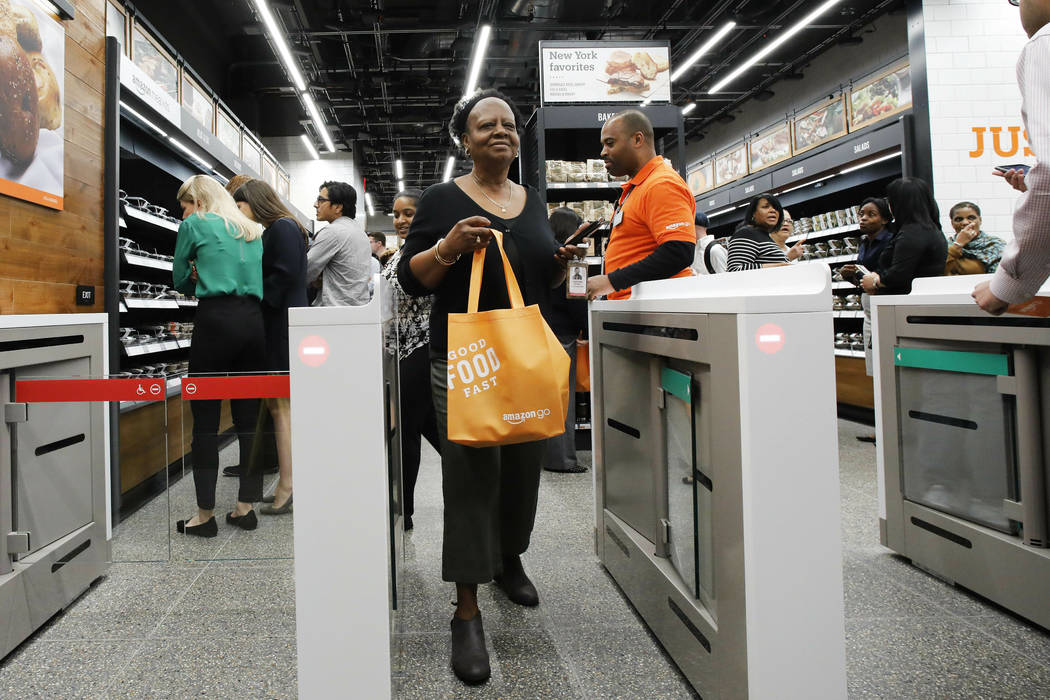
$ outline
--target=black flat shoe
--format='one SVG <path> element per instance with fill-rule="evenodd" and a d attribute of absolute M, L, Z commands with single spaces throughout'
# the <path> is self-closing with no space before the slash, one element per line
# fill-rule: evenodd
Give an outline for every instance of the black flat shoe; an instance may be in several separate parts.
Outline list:
<path fill-rule="evenodd" d="M 544 467 L 545 472 L 546 471 L 558 473 L 584 473 L 588 471 L 587 467 L 581 465 L 577 465 L 569 468 L 564 468 L 560 469 L 548 467 Z"/>
<path fill-rule="evenodd" d="M 226 522 L 245 530 L 253 530 L 257 528 L 258 520 L 254 509 L 242 516 L 234 516 L 232 512 L 226 514 Z"/>
<path fill-rule="evenodd" d="M 494 582 L 507 596 L 513 602 L 521 606 L 533 607 L 539 604 L 538 593 L 534 585 L 525 573 L 517 556 L 512 560 L 504 562 L 504 570 L 502 574 L 494 577 Z"/>
<path fill-rule="evenodd" d="M 225 467 L 222 471 L 222 475 L 225 477 L 240 477 L 241 465 L 236 465 Z M 275 465 L 266 467 L 261 472 L 266 475 L 277 474 L 279 470 L 278 466 Z"/>
<path fill-rule="evenodd" d="M 452 648 L 451 657 L 451 666 L 456 676 L 464 683 L 470 685 L 478 685 L 488 680 L 490 676 L 489 656 L 486 648 L 481 613 L 479 612 L 471 620 L 463 620 L 454 616 L 451 622 Z"/>
<path fill-rule="evenodd" d="M 212 538 L 217 536 L 217 524 L 213 515 L 209 520 L 194 526 L 185 525 L 189 520 L 180 520 L 176 522 L 176 528 L 179 533 L 207 538 Z"/>

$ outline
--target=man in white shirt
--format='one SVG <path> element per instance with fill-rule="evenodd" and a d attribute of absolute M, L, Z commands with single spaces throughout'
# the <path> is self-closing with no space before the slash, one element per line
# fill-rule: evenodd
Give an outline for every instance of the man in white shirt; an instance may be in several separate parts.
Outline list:
<path fill-rule="evenodd" d="M 696 275 L 718 274 L 726 271 L 728 255 L 725 246 L 715 242 L 715 238 L 706 232 L 709 225 L 709 219 L 703 212 L 697 211 L 695 217 L 695 229 L 697 240 L 692 269 Z"/>
<path fill-rule="evenodd" d="M 992 281 L 977 284 L 972 296 L 984 311 L 997 315 L 1003 313 L 1010 304 L 1023 302 L 1034 296 L 1050 274 L 1050 161 L 1050 75 L 1050 0 L 1020 0 L 1020 17 L 1023 28 L 1030 38 L 1021 53 L 1017 66 L 1017 78 L 1022 98 L 1022 117 L 1027 133 L 1030 147 L 1038 161 L 1027 174 L 1017 169 L 1000 174 L 1012 187 L 1023 193 L 1013 217 L 1014 238 L 1008 245 Z"/>
<path fill-rule="evenodd" d="M 311 282 L 321 276 L 322 280 L 321 290 L 314 302 L 314 306 L 351 306 L 367 304 L 370 299 L 371 265 L 372 257 L 367 235 L 355 220 L 357 195 L 353 187 L 344 182 L 328 181 L 321 186 L 315 205 L 318 220 L 330 222 L 316 236 L 307 253 L 307 279 Z"/>

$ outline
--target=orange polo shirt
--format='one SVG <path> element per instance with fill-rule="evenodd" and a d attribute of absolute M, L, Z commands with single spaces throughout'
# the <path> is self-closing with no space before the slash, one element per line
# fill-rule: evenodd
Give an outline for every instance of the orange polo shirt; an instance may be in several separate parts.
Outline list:
<path fill-rule="evenodd" d="M 619 202 L 622 219 L 612 230 L 604 260 L 606 273 L 628 266 L 649 256 L 661 244 L 672 241 L 696 243 L 695 224 L 695 199 L 685 181 L 660 156 L 655 156 L 624 186 Z M 625 299 L 630 297 L 630 288 L 610 293 L 608 299 Z M 672 277 L 692 276 L 691 268 L 687 267 Z"/>

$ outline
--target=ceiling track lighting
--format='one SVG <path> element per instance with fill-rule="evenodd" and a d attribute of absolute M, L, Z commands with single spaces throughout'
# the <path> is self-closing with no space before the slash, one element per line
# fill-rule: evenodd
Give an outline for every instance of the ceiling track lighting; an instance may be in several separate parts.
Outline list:
<path fill-rule="evenodd" d="M 335 147 L 324 121 L 312 96 L 309 92 L 303 92 L 301 96 L 306 109 L 314 124 L 315 128 L 319 134 L 328 152 L 335 152 Z"/>
<path fill-rule="evenodd" d="M 706 54 L 724 38 L 736 25 L 736 21 L 729 21 L 718 30 L 715 35 L 706 42 L 672 73 L 669 81 L 673 82 L 683 75 L 702 57 Z"/>
<path fill-rule="evenodd" d="M 456 159 L 455 156 L 449 156 L 447 159 L 444 171 L 443 178 L 442 182 L 446 182 L 451 181 Z"/>
<path fill-rule="evenodd" d="M 364 196 L 367 211 L 369 215 L 374 216 L 375 212 L 372 200 L 370 193 L 366 192 Z"/>
<path fill-rule="evenodd" d="M 486 24 L 481 26 L 478 33 L 469 71 L 468 75 L 468 79 L 464 93 L 464 98 L 468 97 L 473 94 L 477 87 L 478 81 L 491 35 L 491 25 Z"/>
<path fill-rule="evenodd" d="M 306 134 L 301 134 L 301 138 L 310 155 L 312 159 L 319 159 L 319 155 L 313 143 L 310 139 Z"/>
<path fill-rule="evenodd" d="M 691 102 L 686 105 L 681 109 L 681 113 L 683 116 L 687 115 L 694 110 L 696 106 L 696 102 Z"/>
<path fill-rule="evenodd" d="M 395 175 L 398 180 L 404 179 L 404 174 L 403 163 L 402 159 L 398 158 L 395 161 Z"/>
<path fill-rule="evenodd" d="M 268 4 L 267 0 L 253 0 L 253 4 L 269 35 L 270 40 L 296 88 L 301 92 L 305 91 L 307 87 L 301 71 L 291 51 L 286 38 L 286 32 L 278 26 L 277 20 Z"/>
<path fill-rule="evenodd" d="M 727 76 L 718 82 L 708 91 L 712 94 L 718 92 L 729 83 L 779 47 L 800 31 L 811 24 L 820 16 L 836 5 L 842 2 L 842 0 L 827 0 L 815 10 L 806 16 L 799 22 L 780 34 L 772 41 L 768 43 L 759 51 L 741 64 Z"/>

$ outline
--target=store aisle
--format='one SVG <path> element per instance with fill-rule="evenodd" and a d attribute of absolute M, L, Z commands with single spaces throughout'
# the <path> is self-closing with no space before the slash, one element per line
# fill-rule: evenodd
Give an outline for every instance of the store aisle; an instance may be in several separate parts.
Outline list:
<path fill-rule="evenodd" d="M 209 547 L 223 561 L 189 562 L 200 551 L 176 550 L 172 563 L 114 563 L 107 577 L 0 665 L 0 698 L 124 698 L 128 697 L 293 698 L 296 694 L 293 566 L 287 556 L 290 552 L 291 520 L 266 518 L 254 534 L 223 527 Z M 590 475 L 543 474 L 537 530 L 525 562 L 541 593 L 541 606 L 531 610 L 512 605 L 493 586 L 482 586 L 479 594 L 492 654 L 493 677 L 487 685 L 472 689 L 462 686 L 448 669 L 448 630 L 453 589 L 440 581 L 440 481 L 436 455 L 426 451 L 418 485 L 416 528 L 406 539 L 405 604 L 394 674 L 400 698 L 689 698 L 694 696 L 594 558 Z M 947 585 L 896 558 L 877 544 L 874 449 L 853 439 L 867 428 L 841 421 L 840 440 L 849 697 L 854 698 L 1050 698 L 1050 635 L 977 597 Z M 172 487 L 173 510 L 179 513 L 193 492 L 188 478 Z M 234 479 L 220 479 L 219 504 L 235 494 Z M 146 508 L 135 516 L 142 522 L 160 517 Z M 235 448 L 224 452 L 224 464 L 235 461 Z"/>

